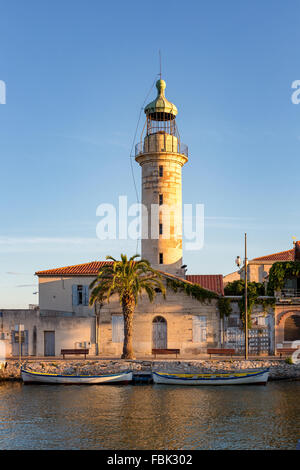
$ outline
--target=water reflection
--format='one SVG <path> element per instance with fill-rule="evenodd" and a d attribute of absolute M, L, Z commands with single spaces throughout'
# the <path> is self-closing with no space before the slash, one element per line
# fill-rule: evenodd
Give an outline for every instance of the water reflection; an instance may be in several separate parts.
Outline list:
<path fill-rule="evenodd" d="M 143 386 L 27 386 L 17 383 L 0 384 L 0 449 L 272 449 L 295 449 L 297 441 L 300 437 L 300 405 L 299 400 L 300 382 L 279 383 L 270 383 L 265 387 L 235 386 L 217 387 Z"/>

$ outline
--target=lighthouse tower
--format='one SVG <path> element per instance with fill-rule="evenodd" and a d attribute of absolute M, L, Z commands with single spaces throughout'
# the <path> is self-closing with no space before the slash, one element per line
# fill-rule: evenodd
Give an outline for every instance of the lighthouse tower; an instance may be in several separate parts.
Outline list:
<path fill-rule="evenodd" d="M 181 143 L 176 124 L 176 116 L 178 112 L 176 106 L 167 100 L 165 96 L 166 82 L 160 78 L 156 84 L 158 94 L 155 100 L 145 106 L 146 122 L 140 143 L 136 145 L 135 159 L 142 166 L 142 201 L 145 211 L 142 221 L 142 258 L 147 259 L 155 269 L 160 269 L 169 273 L 183 275 L 182 264 L 182 180 L 181 171 L 182 167 L 188 160 L 188 149 L 186 145 Z"/>

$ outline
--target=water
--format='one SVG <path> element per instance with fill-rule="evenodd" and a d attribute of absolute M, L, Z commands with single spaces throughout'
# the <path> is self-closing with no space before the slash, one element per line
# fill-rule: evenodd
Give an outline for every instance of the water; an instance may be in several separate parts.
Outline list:
<path fill-rule="evenodd" d="M 265 386 L 187 387 L 158 385 L 136 386 L 71 386 L 23 385 L 19 383 L 0 383 L 0 449 L 181 449 L 295 449 L 300 435 L 300 382 L 272 382 Z"/>

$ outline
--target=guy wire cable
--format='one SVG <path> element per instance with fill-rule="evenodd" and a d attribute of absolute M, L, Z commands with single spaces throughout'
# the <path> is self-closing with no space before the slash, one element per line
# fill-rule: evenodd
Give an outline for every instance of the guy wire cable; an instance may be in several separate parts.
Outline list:
<path fill-rule="evenodd" d="M 134 158 L 133 151 L 139 126 L 140 121 L 142 113 L 144 109 L 145 104 L 153 88 L 157 78 L 157 74 L 154 80 L 149 91 L 146 96 L 143 103 L 139 113 L 139 115 L 136 127 L 133 139 L 130 154 L 130 164 L 132 177 L 135 190 L 137 203 L 140 203 L 139 198 L 134 172 L 132 161 L 132 158 Z M 136 251 L 137 253 L 139 239 L 137 239 Z"/>

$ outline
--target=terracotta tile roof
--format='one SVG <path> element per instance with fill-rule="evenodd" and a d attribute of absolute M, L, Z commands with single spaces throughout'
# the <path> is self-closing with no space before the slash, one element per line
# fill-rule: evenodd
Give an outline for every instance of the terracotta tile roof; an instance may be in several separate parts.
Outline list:
<path fill-rule="evenodd" d="M 86 263 L 70 266 L 39 271 L 35 273 L 38 276 L 55 276 L 53 277 L 62 276 L 95 276 L 99 273 L 100 268 L 107 264 L 112 264 L 112 261 L 91 261 L 93 262 Z M 162 271 L 158 271 L 163 275 L 180 280 L 198 284 L 202 287 L 217 293 L 218 294 L 224 295 L 223 279 L 223 275 L 187 275 L 185 279 Z"/>
<path fill-rule="evenodd" d="M 213 291 L 220 295 L 224 295 L 223 277 L 220 273 L 216 275 L 186 275 L 186 280 L 190 281 L 190 282 L 198 284 L 202 287 L 209 290 Z"/>
<path fill-rule="evenodd" d="M 93 276 L 97 275 L 100 268 L 107 264 L 112 264 L 112 261 L 91 261 L 93 262 L 58 268 L 45 270 L 41 271 L 37 271 L 35 274 L 39 276 L 62 276 L 66 275 L 70 276 L 75 275 L 73 276 L 88 275 Z"/>
<path fill-rule="evenodd" d="M 294 261 L 294 249 L 289 249 L 291 250 L 288 250 L 260 257 L 255 258 L 250 261 L 269 261 L 273 262 L 280 261 Z"/>
<path fill-rule="evenodd" d="M 164 276 L 168 278 L 173 279 L 190 284 L 198 284 L 205 289 L 218 294 L 219 295 L 224 295 L 223 280 L 223 276 L 221 275 L 197 275 L 186 276 L 186 278 L 185 279 L 179 276 L 159 270 L 156 270 L 159 272 Z M 213 277 L 219 277 L 217 278 L 221 277 L 221 286 L 220 290 L 217 286 L 217 282 L 215 285 L 211 279 L 210 283 L 203 281 L 203 278 L 200 283 L 187 278 L 192 277 L 202 278 Z"/>

